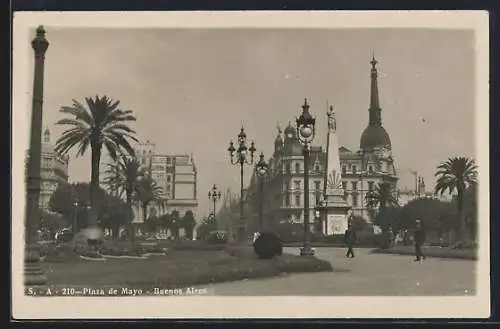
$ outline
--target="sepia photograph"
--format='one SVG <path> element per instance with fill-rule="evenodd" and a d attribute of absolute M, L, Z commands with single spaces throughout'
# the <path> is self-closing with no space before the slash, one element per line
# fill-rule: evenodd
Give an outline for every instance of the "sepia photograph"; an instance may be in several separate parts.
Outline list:
<path fill-rule="evenodd" d="M 488 14 L 484 12 L 407 12 L 156 12 L 112 13 L 17 12 L 13 19 L 12 192 L 12 282 L 14 319 L 310 317 L 325 318 L 406 317 L 488 317 L 490 312 L 489 241 L 489 67 Z"/>

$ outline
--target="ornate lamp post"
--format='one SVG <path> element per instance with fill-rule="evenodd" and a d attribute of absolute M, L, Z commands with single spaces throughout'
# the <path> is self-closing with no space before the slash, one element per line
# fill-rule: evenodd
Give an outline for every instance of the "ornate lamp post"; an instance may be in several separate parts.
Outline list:
<path fill-rule="evenodd" d="M 264 181 L 266 176 L 268 172 L 269 167 L 265 160 L 264 159 L 264 155 L 265 154 L 261 153 L 259 162 L 257 163 L 255 168 L 256 172 L 260 179 L 260 189 L 259 212 L 259 228 L 262 233 L 264 229 L 263 209 L 264 199 Z"/>
<path fill-rule="evenodd" d="M 315 134 L 315 119 L 309 112 L 309 107 L 306 98 L 302 107 L 302 114 L 296 120 L 297 135 L 300 143 L 304 146 L 303 152 L 304 158 L 304 231 L 305 233 L 303 246 L 300 251 L 302 256 L 313 256 L 315 251 L 311 249 L 310 240 L 310 231 L 309 208 L 309 173 L 310 151 L 310 144 L 314 138 Z"/>
<path fill-rule="evenodd" d="M 216 208 L 216 204 L 221 198 L 221 194 L 216 185 L 214 184 L 211 190 L 211 191 L 208 192 L 208 197 L 213 203 L 213 217 L 215 221 Z"/>
<path fill-rule="evenodd" d="M 39 199 L 41 184 L 40 172 L 41 162 L 41 140 L 42 136 L 43 98 L 44 69 L 45 55 L 48 48 L 49 44 L 45 37 L 45 31 L 43 26 L 39 26 L 36 31 L 36 36 L 31 43 L 35 56 L 33 89 L 31 123 L 30 140 L 27 175 L 27 196 L 25 226 L 25 247 L 24 272 L 24 281 L 25 285 L 42 285 L 46 282 L 46 278 L 42 271 L 39 263 L 40 259 L 37 233 L 39 224 L 39 219 L 37 215 L 39 206 Z"/>
<path fill-rule="evenodd" d="M 254 161 L 254 154 L 256 149 L 253 141 L 248 149 L 247 142 L 247 136 L 242 126 L 240 133 L 238 135 L 238 149 L 235 148 L 233 143 L 231 140 L 229 145 L 228 151 L 230 155 L 230 160 L 231 164 L 240 166 L 240 224 L 244 224 L 244 190 L 243 186 L 244 164 L 253 165 Z M 232 239 L 232 233 L 231 231 L 228 238 Z M 228 227 L 232 228 L 231 223 Z M 240 239 L 243 237 L 239 237 Z"/>

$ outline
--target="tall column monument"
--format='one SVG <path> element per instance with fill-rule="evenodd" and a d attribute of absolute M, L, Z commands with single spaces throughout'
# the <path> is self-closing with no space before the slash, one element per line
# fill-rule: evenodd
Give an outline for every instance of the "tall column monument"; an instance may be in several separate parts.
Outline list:
<path fill-rule="evenodd" d="M 25 226 L 25 244 L 24 277 L 25 285 L 42 285 L 47 281 L 40 267 L 40 260 L 38 240 L 39 217 L 38 214 L 41 179 L 40 180 L 42 129 L 43 99 L 44 67 L 45 53 L 48 48 L 49 44 L 45 37 L 45 31 L 43 26 L 39 26 L 36 31 L 36 35 L 31 43 L 35 56 L 32 105 L 30 139 L 27 177 L 27 196 Z"/>
<path fill-rule="evenodd" d="M 344 191 L 342 187 L 338 137 L 336 133 L 336 120 L 335 113 L 331 105 L 327 113 L 328 119 L 328 134 L 327 138 L 328 142 L 327 151 L 327 181 L 325 182 L 326 186 L 326 202 L 325 207 L 326 215 L 323 230 L 325 235 L 344 234 L 348 223 L 348 212 L 350 208 L 344 198 Z"/>

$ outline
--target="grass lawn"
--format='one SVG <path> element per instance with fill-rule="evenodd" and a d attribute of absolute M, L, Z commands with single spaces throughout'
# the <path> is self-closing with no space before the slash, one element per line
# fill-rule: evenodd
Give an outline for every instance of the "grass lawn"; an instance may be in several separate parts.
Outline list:
<path fill-rule="evenodd" d="M 424 253 L 427 257 L 448 258 L 470 260 L 477 260 L 477 249 L 452 249 L 447 247 L 427 246 L 424 245 L 422 249 Z M 388 249 L 375 249 L 371 252 L 378 253 L 390 254 L 409 255 L 414 255 L 415 251 L 414 246 L 395 246 Z"/>
<path fill-rule="evenodd" d="M 181 247 L 177 250 L 173 250 L 164 256 L 151 256 L 146 259 L 107 259 L 106 261 L 72 260 L 65 262 L 46 262 L 42 264 L 47 275 L 48 285 L 85 286 L 99 287 L 112 286 L 126 286 L 130 288 L 149 289 L 153 287 L 170 288 L 179 288 L 216 282 L 222 282 L 276 276 L 282 273 L 307 272 L 332 271 L 330 263 L 313 257 L 307 258 L 285 254 L 279 257 L 267 260 L 258 259 L 248 247 L 239 248 L 246 251 L 236 253 L 229 250 L 202 250 L 201 245 L 196 249 L 193 244 L 185 250 Z"/>

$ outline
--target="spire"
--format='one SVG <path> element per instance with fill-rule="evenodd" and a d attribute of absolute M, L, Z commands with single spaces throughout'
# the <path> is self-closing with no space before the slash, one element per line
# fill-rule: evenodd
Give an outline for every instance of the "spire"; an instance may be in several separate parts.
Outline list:
<path fill-rule="evenodd" d="M 47 127 L 44 132 L 44 143 L 46 144 L 50 143 L 50 131 Z"/>
<path fill-rule="evenodd" d="M 378 81 L 378 74 L 376 66 L 378 62 L 373 54 L 370 62 L 371 66 L 371 80 L 370 97 L 369 120 L 369 125 L 374 126 L 381 126 L 381 111 L 379 102 Z"/>

